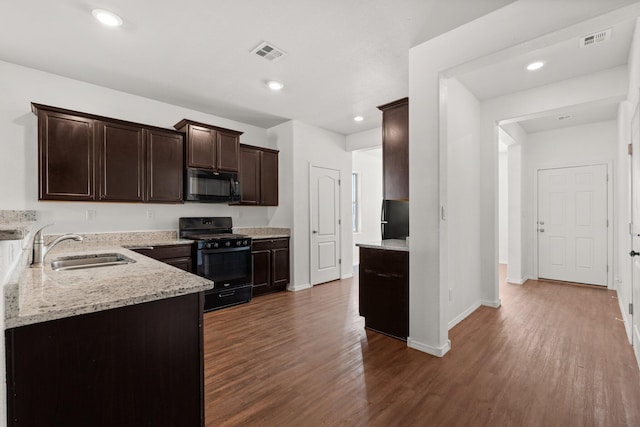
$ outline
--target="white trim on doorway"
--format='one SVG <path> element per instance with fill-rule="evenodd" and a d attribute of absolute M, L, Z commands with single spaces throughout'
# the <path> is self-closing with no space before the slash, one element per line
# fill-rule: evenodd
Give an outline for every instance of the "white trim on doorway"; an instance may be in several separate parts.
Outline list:
<path fill-rule="evenodd" d="M 607 263 L 608 267 L 607 278 L 607 288 L 613 290 L 615 286 L 613 278 L 613 231 L 615 227 L 613 211 L 613 181 L 614 177 L 613 168 L 613 160 L 609 160 L 595 159 L 597 160 L 587 161 L 563 162 L 537 165 L 533 171 L 533 211 L 531 216 L 532 220 L 530 227 L 532 231 L 533 241 L 533 275 L 532 279 L 538 279 L 538 235 L 537 231 L 538 213 L 538 173 L 540 170 L 600 165 L 607 165 L 607 215 L 608 219 L 607 236 Z"/>

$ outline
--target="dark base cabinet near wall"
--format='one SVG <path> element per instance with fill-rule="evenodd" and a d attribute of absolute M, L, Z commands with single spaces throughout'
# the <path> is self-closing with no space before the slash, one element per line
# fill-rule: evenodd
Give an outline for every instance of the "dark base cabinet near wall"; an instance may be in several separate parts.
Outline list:
<path fill-rule="evenodd" d="M 408 299 L 409 283 L 408 277 L 409 267 L 409 252 L 360 247 L 359 286 L 359 301 L 360 315 L 365 318 L 365 327 L 405 341 L 408 337 L 409 319 Z"/>
<path fill-rule="evenodd" d="M 192 293 L 187 295 L 8 329 L 5 333 L 7 354 L 8 426 L 131 426 L 204 426 L 203 385 L 203 348 L 202 321 L 203 293 Z"/>
<path fill-rule="evenodd" d="M 286 290 L 286 287 L 290 280 L 289 257 L 289 237 L 284 238 L 254 239 L 252 243 L 253 275 L 253 296 L 256 296 L 273 292 Z"/>

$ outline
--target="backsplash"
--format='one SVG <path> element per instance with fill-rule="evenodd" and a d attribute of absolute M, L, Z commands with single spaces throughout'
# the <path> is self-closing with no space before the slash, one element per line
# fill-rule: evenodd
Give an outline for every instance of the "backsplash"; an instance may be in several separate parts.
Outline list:
<path fill-rule="evenodd" d="M 36 210 L 0 210 L 0 223 L 6 223 L 29 222 L 36 221 Z"/>

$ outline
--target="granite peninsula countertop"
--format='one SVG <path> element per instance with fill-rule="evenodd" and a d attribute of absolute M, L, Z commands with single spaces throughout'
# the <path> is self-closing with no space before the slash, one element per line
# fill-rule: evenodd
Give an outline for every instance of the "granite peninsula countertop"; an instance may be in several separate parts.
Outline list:
<path fill-rule="evenodd" d="M 21 273 L 17 282 L 7 286 L 5 300 L 6 310 L 5 329 L 126 306 L 199 292 L 213 288 L 214 282 L 129 250 L 125 247 L 170 245 L 192 243 L 188 240 L 156 236 L 148 239 L 135 237 L 131 239 L 115 239 L 111 241 L 93 241 L 89 239 L 82 242 L 68 241 L 56 246 L 46 257 L 44 266 L 36 268 L 27 267 Z M 131 264 L 62 271 L 52 271 L 51 262 L 55 257 L 118 252 L 119 253 L 136 261 Z"/>
<path fill-rule="evenodd" d="M 387 250 L 402 251 L 408 252 L 409 248 L 406 241 L 402 239 L 386 239 L 386 240 L 364 243 L 357 243 L 356 246 L 366 248 Z"/>

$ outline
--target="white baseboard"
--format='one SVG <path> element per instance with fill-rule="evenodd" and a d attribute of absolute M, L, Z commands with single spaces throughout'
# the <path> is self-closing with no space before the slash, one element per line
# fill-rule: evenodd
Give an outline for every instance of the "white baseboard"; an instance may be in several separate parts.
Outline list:
<path fill-rule="evenodd" d="M 448 327 L 449 331 L 451 329 L 467 317 L 478 308 L 482 305 L 480 301 L 478 301 L 472 305 L 463 312 L 457 316 L 448 323 Z"/>
<path fill-rule="evenodd" d="M 516 284 L 520 285 L 524 284 L 527 280 L 531 279 L 531 277 L 525 276 L 526 277 L 515 279 L 507 277 L 506 280 L 508 283 L 512 284 Z"/>
<path fill-rule="evenodd" d="M 632 344 L 633 342 L 631 321 L 631 317 L 628 313 L 628 305 L 627 301 L 622 298 L 620 292 L 617 292 L 617 297 L 622 318 L 629 343 Z"/>
<path fill-rule="evenodd" d="M 407 346 L 409 347 L 423 352 L 437 357 L 443 357 L 451 348 L 451 341 L 448 339 L 446 344 L 439 347 L 436 347 L 428 345 L 412 339 L 409 337 L 407 340 Z"/>
<path fill-rule="evenodd" d="M 295 292 L 307 289 L 309 289 L 313 286 L 311 284 L 307 283 L 306 284 L 294 285 L 290 284 L 287 288 L 288 292 L 289 291 Z"/>
<path fill-rule="evenodd" d="M 346 279 L 351 278 L 353 277 L 353 273 L 346 273 L 348 274 L 343 274 L 341 277 L 341 279 Z"/>
<path fill-rule="evenodd" d="M 485 306 L 493 308 L 499 308 L 501 305 L 501 301 L 499 298 L 498 300 L 492 301 L 485 300 L 481 300 L 480 303 L 483 306 Z"/>

